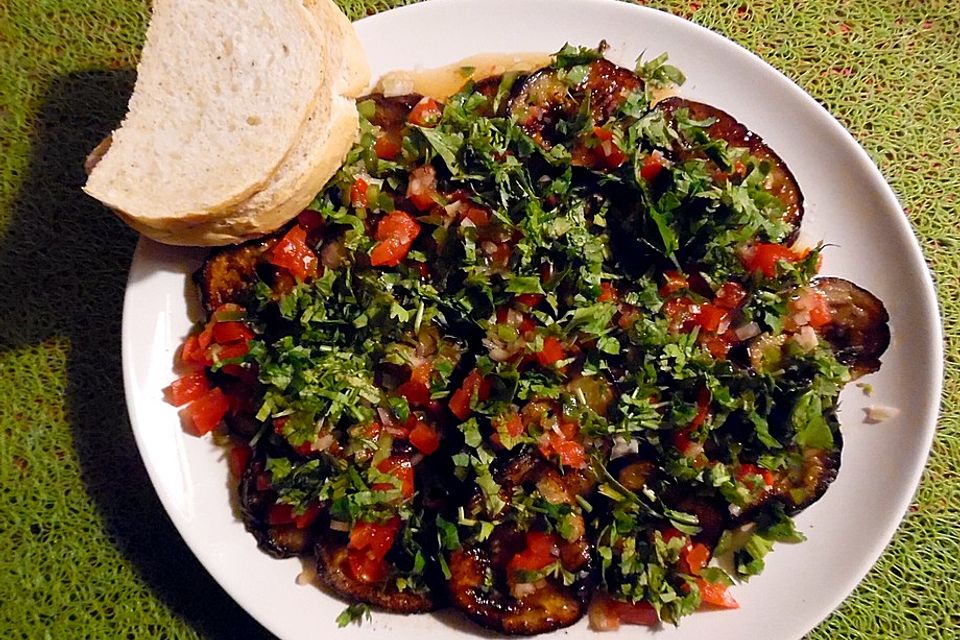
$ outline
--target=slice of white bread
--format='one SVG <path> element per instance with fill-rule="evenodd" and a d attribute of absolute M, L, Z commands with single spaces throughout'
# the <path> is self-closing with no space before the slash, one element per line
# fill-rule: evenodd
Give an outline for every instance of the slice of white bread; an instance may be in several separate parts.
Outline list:
<path fill-rule="evenodd" d="M 317 106 L 308 119 L 305 130 L 287 158 L 264 188 L 236 206 L 230 207 L 215 219 L 209 219 L 204 225 L 194 225 L 191 236 L 202 235 L 203 244 L 224 244 L 252 238 L 274 230 L 295 216 L 307 206 L 339 167 L 354 141 L 359 124 L 355 100 L 369 84 L 370 72 L 362 47 L 350 22 L 331 0 L 308 0 L 304 2 L 311 11 L 311 16 L 329 42 L 324 65 L 324 84 Z"/>
<path fill-rule="evenodd" d="M 115 210 L 129 224 L 151 238 L 172 244 L 211 245 L 237 242 L 273 230 L 297 214 L 339 167 L 357 132 L 357 115 L 353 100 L 368 84 L 369 70 L 361 47 L 349 21 L 330 0 L 156 0 L 129 112 L 102 158 L 93 166 L 85 190 Z"/>

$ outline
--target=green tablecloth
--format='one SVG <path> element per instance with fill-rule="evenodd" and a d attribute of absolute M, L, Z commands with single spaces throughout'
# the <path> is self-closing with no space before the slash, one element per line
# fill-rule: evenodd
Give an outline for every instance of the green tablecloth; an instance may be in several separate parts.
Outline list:
<path fill-rule="evenodd" d="M 121 381 L 119 338 L 124 279 L 137 237 L 104 209 L 80 194 L 82 158 L 122 115 L 146 21 L 146 0 L 0 0 L 0 300 L 0 508 L 0 637 L 49 638 L 269 637 L 218 587 L 184 545 L 155 496 L 137 452 L 127 420 Z M 960 369 L 960 130 L 960 10 L 954 0 L 726 1 L 649 1 L 716 30 L 758 53 L 826 105 L 868 150 L 900 196 L 938 282 L 947 338 L 946 385 L 942 419 L 922 486 L 906 520 L 876 567 L 845 603 L 810 638 L 956 638 L 960 628 Z M 401 0 L 340 0 L 352 18 L 405 3 Z"/>

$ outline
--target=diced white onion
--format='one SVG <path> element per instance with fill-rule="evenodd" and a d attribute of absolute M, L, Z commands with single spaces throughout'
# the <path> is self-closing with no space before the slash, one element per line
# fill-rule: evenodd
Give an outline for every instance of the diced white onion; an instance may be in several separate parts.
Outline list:
<path fill-rule="evenodd" d="M 314 442 L 313 449 L 316 451 L 326 451 L 335 441 L 335 437 L 331 434 L 326 434 L 319 439 L 315 444 Z"/>
<path fill-rule="evenodd" d="M 634 453 L 638 453 L 638 443 L 636 439 L 627 440 L 621 436 L 616 436 L 613 441 L 613 446 L 611 450 L 611 460 L 612 460 Z"/>
<path fill-rule="evenodd" d="M 750 322 L 734 329 L 735 334 L 740 341 L 744 341 L 754 337 L 760 334 L 760 326 L 755 322 Z"/>
<path fill-rule="evenodd" d="M 801 327 L 800 331 L 793 337 L 795 343 L 805 352 L 809 352 L 816 348 L 819 342 L 816 333 L 812 327 L 807 325 Z"/>
<path fill-rule="evenodd" d="M 350 529 L 349 523 L 344 521 L 336 520 L 331 520 L 329 525 L 329 529 L 342 532 L 348 532 Z"/>
<path fill-rule="evenodd" d="M 515 598 L 519 600 L 525 597 L 533 594 L 536 590 L 536 586 L 532 583 L 518 583 L 511 585 L 511 595 Z"/>
<path fill-rule="evenodd" d="M 459 212 L 464 206 L 463 201 L 459 200 L 458 201 L 445 205 L 444 209 L 447 214 L 453 216 L 459 213 Z"/>
<path fill-rule="evenodd" d="M 387 428 L 394 426 L 394 420 L 392 414 L 386 409 L 382 407 L 378 407 L 377 412 L 383 426 Z"/>

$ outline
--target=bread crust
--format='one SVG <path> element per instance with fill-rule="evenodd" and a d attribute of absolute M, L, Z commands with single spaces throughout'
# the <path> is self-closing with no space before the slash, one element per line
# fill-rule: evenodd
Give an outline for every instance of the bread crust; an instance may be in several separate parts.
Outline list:
<path fill-rule="evenodd" d="M 177 245 L 210 246 L 237 243 L 274 231 L 305 208 L 339 167 L 354 141 L 359 124 L 354 98 L 360 95 L 369 83 L 370 71 L 361 43 L 348 19 L 331 0 L 303 0 L 302 7 L 306 28 L 311 30 L 323 52 L 320 86 L 308 116 L 303 121 L 299 134 L 281 161 L 265 179 L 250 187 L 243 198 L 234 199 L 215 208 L 192 212 L 178 212 L 167 215 L 144 216 L 112 206 L 117 215 L 140 233 L 160 242 Z M 111 206 L 112 204 L 86 188 L 87 192 Z"/>

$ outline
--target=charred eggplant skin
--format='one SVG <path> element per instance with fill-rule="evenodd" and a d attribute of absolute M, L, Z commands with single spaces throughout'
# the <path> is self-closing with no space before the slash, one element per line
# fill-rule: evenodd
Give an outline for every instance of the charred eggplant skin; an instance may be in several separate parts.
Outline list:
<path fill-rule="evenodd" d="M 429 612 L 439 608 L 440 602 L 430 593 L 398 590 L 392 581 L 380 583 L 367 583 L 353 577 L 350 572 L 346 542 L 341 534 L 330 531 L 321 537 L 314 548 L 318 573 L 322 582 L 328 587 L 345 598 L 369 604 L 390 612 L 408 614 Z"/>
<path fill-rule="evenodd" d="M 522 601 L 506 601 L 502 595 L 488 592 L 483 587 L 486 576 L 494 570 L 489 553 L 475 547 L 454 552 L 449 562 L 452 575 L 450 580 L 453 604 L 469 618 L 486 628 L 510 635 L 535 635 L 570 626 L 585 615 L 591 589 L 585 581 L 580 581 L 571 589 L 563 589 L 549 583 Z"/>
<path fill-rule="evenodd" d="M 217 250 L 206 259 L 201 267 L 193 276 L 199 287 L 201 302 L 208 315 L 225 303 L 245 304 L 251 297 L 252 289 L 260 279 L 256 268 L 264 261 L 266 253 L 271 250 L 278 241 L 276 236 L 271 237 Z"/>
<path fill-rule="evenodd" d="M 512 557 L 525 547 L 525 535 L 507 522 L 498 526 L 484 543 L 465 547 L 452 553 L 448 560 L 451 576 L 448 582 L 449 598 L 453 605 L 468 617 L 484 627 L 512 635 L 533 635 L 551 631 L 572 625 L 585 615 L 594 581 L 593 549 L 585 535 L 572 542 L 564 541 L 560 546 L 560 561 L 568 571 L 572 571 L 578 578 L 569 587 L 547 578 L 529 594 L 519 598 L 514 597 L 506 586 L 507 565 Z M 573 477 L 568 484 L 554 466 L 531 455 L 521 455 L 508 463 L 496 476 L 503 497 L 508 499 L 517 486 L 550 482 L 572 502 L 585 485 L 582 478 Z M 467 511 L 475 515 L 483 512 L 482 498 L 478 492 L 471 501 Z"/>
<path fill-rule="evenodd" d="M 786 515 L 791 516 L 798 514 L 822 498 L 829 487 L 836 478 L 841 464 L 841 437 L 839 431 L 834 434 L 835 448 L 831 450 L 808 448 L 801 452 L 801 464 L 796 468 L 783 470 L 775 474 L 774 485 L 746 508 L 737 516 L 731 519 L 731 526 L 739 526 L 754 521 L 758 512 L 774 503 L 779 504 Z"/>
<path fill-rule="evenodd" d="M 656 107 L 670 123 L 675 122 L 677 111 L 686 110 L 690 119 L 698 121 L 713 121 L 706 130 L 706 134 L 709 138 L 723 140 L 732 147 L 747 149 L 756 160 L 769 163 L 770 167 L 767 190 L 781 201 L 784 208 L 783 220 L 792 227 L 793 231 L 786 240 L 788 244 L 794 240 L 799 230 L 803 214 L 803 195 L 796 180 L 784 161 L 760 137 L 727 113 L 714 106 L 677 97 L 671 97 L 657 103 Z M 681 161 L 693 158 L 707 159 L 705 155 L 696 145 L 679 140 L 673 147 L 672 151 Z"/>
<path fill-rule="evenodd" d="M 840 362 L 850 367 L 855 378 L 879 370 L 881 363 L 880 359 L 890 344 L 889 316 L 882 302 L 870 292 L 847 280 L 835 277 L 822 277 L 814 280 L 813 286 L 826 300 L 831 312 L 831 320 L 821 330 L 821 334 L 832 346 Z"/>
<path fill-rule="evenodd" d="M 277 558 L 286 558 L 305 554 L 310 552 L 315 538 L 314 527 L 299 529 L 294 524 L 270 525 L 268 518 L 269 511 L 276 501 L 276 493 L 270 488 L 261 488 L 264 483 L 259 479 L 266 473 L 263 458 L 255 455 L 251 457 L 246 468 L 241 477 L 238 488 L 240 512 L 246 528 L 253 534 L 262 550 Z"/>
<path fill-rule="evenodd" d="M 578 115 L 584 100 L 589 99 L 590 114 L 596 127 L 601 125 L 614 116 L 632 93 L 643 90 L 644 82 L 634 73 L 602 58 L 589 64 L 585 77 L 578 84 L 570 84 L 563 70 L 547 67 L 534 72 L 515 83 L 507 111 L 526 133 L 542 146 L 549 147 L 563 140 L 564 134 L 557 129 L 558 122 L 575 119 Z"/>

